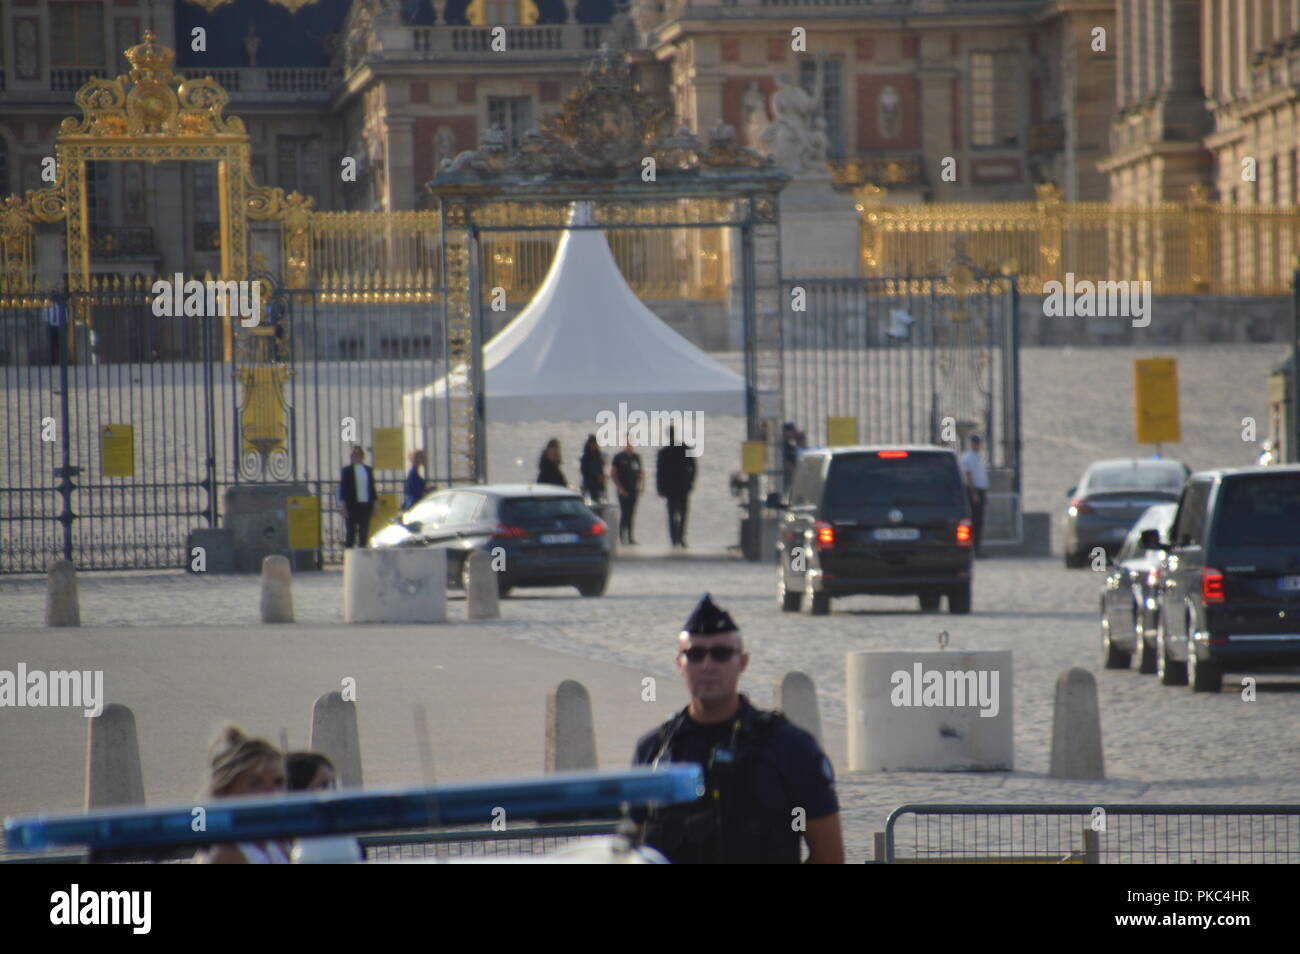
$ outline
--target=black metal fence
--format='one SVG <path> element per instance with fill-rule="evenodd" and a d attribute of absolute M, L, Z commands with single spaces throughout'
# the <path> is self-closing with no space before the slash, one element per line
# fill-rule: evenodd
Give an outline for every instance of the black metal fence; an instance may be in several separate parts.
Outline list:
<path fill-rule="evenodd" d="M 43 572 L 51 560 L 66 557 L 83 569 L 184 567 L 188 531 L 220 525 L 223 489 L 238 483 L 279 480 L 305 483 L 321 502 L 323 559 L 342 559 L 342 520 L 335 502 L 335 485 L 352 443 L 366 447 L 372 462 L 376 428 L 402 426 L 402 393 L 427 386 L 443 372 L 446 331 L 441 298 L 419 289 L 344 295 L 316 290 L 274 294 L 264 299 L 263 336 L 254 348 L 235 320 L 205 315 L 158 316 L 154 312 L 153 280 L 137 277 L 97 283 L 93 290 L 69 295 L 0 296 L 0 573 Z M 250 387 L 272 386 L 283 437 L 267 455 L 249 442 Z M 434 483 L 447 482 L 451 463 L 446 428 L 427 431 L 428 475 Z M 375 473 L 380 493 L 400 493 L 404 475 L 404 466 Z"/>
<path fill-rule="evenodd" d="M 825 443 L 827 417 L 856 417 L 861 443 L 943 443 L 954 439 L 944 435 L 944 420 L 983 432 L 991 466 L 1019 471 L 1019 426 L 1013 282 L 997 275 L 975 280 L 967 294 L 955 295 L 942 277 L 925 276 L 906 279 L 856 278 L 791 278 L 783 280 L 782 358 L 786 415 L 806 432 L 810 445 Z"/>
<path fill-rule="evenodd" d="M 1021 541 L 1021 448 L 1015 280 L 971 270 L 959 294 L 945 277 L 883 278 L 792 278 L 782 281 L 783 313 L 781 352 L 785 416 L 805 432 L 809 447 L 829 444 L 828 417 L 856 418 L 858 442 L 865 444 L 940 444 L 959 449 L 967 433 L 978 432 L 984 437 L 990 481 L 984 539 L 989 542 Z"/>
<path fill-rule="evenodd" d="M 891 863 L 1269 864 L 1300 863 L 1300 805 L 1062 805 L 1062 804 L 904 805 L 889 814 L 883 838 L 884 862 Z"/>

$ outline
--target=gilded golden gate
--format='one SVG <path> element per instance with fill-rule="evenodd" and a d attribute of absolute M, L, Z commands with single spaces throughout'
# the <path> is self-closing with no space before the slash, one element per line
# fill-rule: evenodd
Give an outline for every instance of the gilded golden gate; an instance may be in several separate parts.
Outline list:
<path fill-rule="evenodd" d="M 1039 294 L 1045 281 L 1064 281 L 1067 272 L 1086 280 L 1150 280 L 1155 294 L 1278 295 L 1290 294 L 1294 258 L 1300 250 L 1300 211 L 1293 207 L 1228 207 L 1211 202 L 1204 187 L 1192 187 L 1185 202 L 1165 202 L 1148 206 L 1122 206 L 1101 202 L 1064 202 L 1054 184 L 1039 185 L 1035 202 L 1001 203 L 952 203 L 890 207 L 884 189 L 870 185 L 857 189 L 857 207 L 862 216 L 862 271 L 866 277 L 932 273 L 953 257 L 956 239 L 964 238 L 966 254 L 989 270 L 1017 273 L 1022 292 Z"/>

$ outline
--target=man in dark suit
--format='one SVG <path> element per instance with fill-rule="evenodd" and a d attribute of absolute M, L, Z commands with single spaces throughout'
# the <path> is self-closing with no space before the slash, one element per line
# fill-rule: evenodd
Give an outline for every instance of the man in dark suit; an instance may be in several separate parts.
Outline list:
<path fill-rule="evenodd" d="M 340 495 L 345 517 L 346 534 L 345 547 L 350 548 L 357 545 L 365 549 L 369 536 L 369 526 L 376 498 L 375 482 L 372 468 L 364 463 L 365 453 L 361 447 L 354 447 L 351 454 L 351 465 L 342 468 L 340 480 Z"/>
<path fill-rule="evenodd" d="M 668 438 L 669 443 L 660 450 L 657 458 L 656 481 L 658 494 L 666 499 L 671 543 L 673 547 L 686 548 L 685 533 L 689 495 L 695 479 L 696 467 L 694 459 L 687 455 L 685 446 L 676 442 L 674 430 L 670 426 Z"/>

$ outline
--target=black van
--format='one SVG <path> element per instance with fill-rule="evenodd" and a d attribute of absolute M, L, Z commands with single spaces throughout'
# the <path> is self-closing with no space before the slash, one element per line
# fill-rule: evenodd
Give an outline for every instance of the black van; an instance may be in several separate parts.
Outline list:
<path fill-rule="evenodd" d="M 1163 542 L 1153 530 L 1144 534 L 1145 541 L 1165 548 L 1156 639 L 1156 668 L 1163 685 L 1191 684 L 1192 691 L 1220 691 L 1224 672 L 1291 670 L 1300 666 L 1300 466 L 1271 466 L 1213 470 L 1192 474 L 1183 490 L 1169 540 Z"/>
<path fill-rule="evenodd" d="M 805 599 L 811 615 L 828 614 L 831 597 L 866 594 L 919 596 L 922 611 L 935 612 L 945 594 L 952 614 L 971 611 L 972 538 L 969 500 L 954 451 L 928 446 L 850 447 L 810 450 L 801 456 L 794 471 L 788 502 L 769 498 L 769 504 L 785 509 L 778 541 L 778 598 L 783 610 L 797 613 Z"/>

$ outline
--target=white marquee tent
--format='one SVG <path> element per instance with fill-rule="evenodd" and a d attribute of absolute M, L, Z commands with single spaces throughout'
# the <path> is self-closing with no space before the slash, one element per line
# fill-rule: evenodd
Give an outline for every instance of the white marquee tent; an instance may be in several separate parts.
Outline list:
<path fill-rule="evenodd" d="M 721 365 L 669 327 L 637 298 L 622 276 L 600 229 L 566 230 L 547 275 L 531 302 L 483 348 L 487 421 L 491 422 L 595 420 L 598 411 L 618 411 L 621 402 L 631 411 L 695 411 L 718 415 L 744 416 L 744 378 Z M 436 446 L 431 431 L 445 427 L 447 377 L 402 396 L 407 448 Z M 570 215 L 570 225 L 590 222 L 590 205 L 576 202 Z M 464 367 L 451 371 L 453 394 L 463 393 Z"/>

